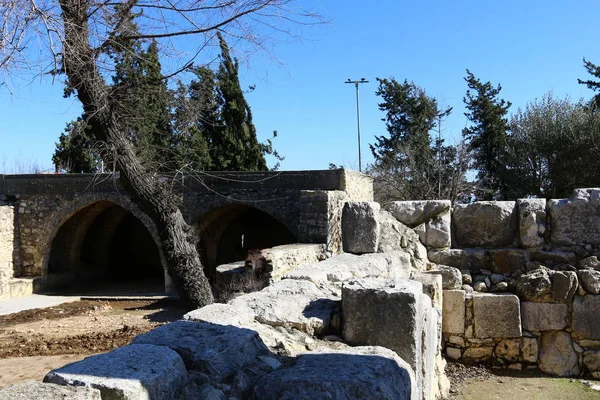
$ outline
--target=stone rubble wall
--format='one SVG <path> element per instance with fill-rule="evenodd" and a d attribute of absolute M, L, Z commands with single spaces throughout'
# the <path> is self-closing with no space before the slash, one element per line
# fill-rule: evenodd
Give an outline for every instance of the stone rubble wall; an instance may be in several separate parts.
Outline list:
<path fill-rule="evenodd" d="M 9 281 L 14 277 L 13 262 L 14 238 L 14 207 L 6 205 L 0 206 L 0 299 L 7 298 L 10 296 L 10 288 Z"/>
<path fill-rule="evenodd" d="M 520 199 L 516 201 L 484 201 L 444 208 L 441 201 L 394 202 L 389 210 L 402 222 L 418 230 L 422 243 L 428 248 L 428 259 L 442 270 L 444 281 L 443 308 L 443 334 L 444 352 L 448 358 L 465 362 L 484 362 L 499 367 L 514 369 L 538 369 L 549 374 L 561 376 L 575 376 L 585 372 L 600 379 L 600 213 L 600 189 L 575 189 L 571 199 L 550 200 L 540 199 Z M 445 245 L 434 243 L 423 232 L 436 220 L 443 221 L 436 233 L 444 232 Z"/>

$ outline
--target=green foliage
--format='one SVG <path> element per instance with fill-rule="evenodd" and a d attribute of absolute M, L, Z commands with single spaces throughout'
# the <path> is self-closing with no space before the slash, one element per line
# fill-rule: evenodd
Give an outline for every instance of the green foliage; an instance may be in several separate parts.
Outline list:
<path fill-rule="evenodd" d="M 569 197 L 574 188 L 589 187 L 598 187 L 600 183 L 600 172 L 592 161 L 600 156 L 600 115 L 581 100 L 575 103 L 568 99 L 555 99 L 550 92 L 540 100 L 529 103 L 524 110 L 518 109 L 511 119 L 506 161 L 511 176 L 509 198 L 525 197 L 530 196 L 550 198 Z"/>
<path fill-rule="evenodd" d="M 98 156 L 99 152 L 90 133 L 90 128 L 80 117 L 77 120 L 69 122 L 66 127 L 64 132 L 60 135 L 52 160 L 57 171 L 66 171 L 76 173 L 92 173 L 99 172 L 101 162 Z"/>
<path fill-rule="evenodd" d="M 467 69 L 467 77 L 464 78 L 468 85 L 468 90 L 463 100 L 468 110 L 465 114 L 471 123 L 469 127 L 463 128 L 463 137 L 467 142 L 473 158 L 473 166 L 477 171 L 477 198 L 482 199 L 506 199 L 509 187 L 505 156 L 509 130 L 507 115 L 511 103 L 498 98 L 502 86 L 493 87 L 490 82 L 483 83 Z"/>
<path fill-rule="evenodd" d="M 583 63 L 584 61 L 584 67 L 589 74 L 596 78 L 600 78 L 600 66 L 596 65 L 589 61 L 584 58 Z M 589 80 L 584 80 L 578 79 L 579 84 L 584 84 L 590 89 L 594 91 L 600 91 L 600 81 Z M 592 107 L 596 110 L 600 108 L 600 93 L 597 93 L 591 102 Z"/>
<path fill-rule="evenodd" d="M 464 159 L 464 153 L 459 146 L 445 146 L 442 138 L 432 141 L 431 132 L 436 128 L 441 129 L 442 119 L 451 113 L 451 108 L 441 111 L 435 98 L 428 96 L 424 90 L 412 82 L 405 80 L 402 84 L 393 79 L 378 79 L 379 85 L 376 94 L 383 99 L 378 108 L 384 112 L 388 135 L 376 137 L 376 143 L 370 147 L 376 162 L 368 169 L 375 179 L 374 185 L 377 199 L 384 203 L 396 200 L 432 199 L 445 198 L 455 200 L 462 194 L 465 182 L 466 163 Z"/>
<path fill-rule="evenodd" d="M 271 138 L 263 143 L 258 142 L 251 111 L 239 82 L 238 63 L 231 55 L 225 40 L 218 34 L 221 49 L 220 64 L 216 72 L 206 67 L 197 67 L 190 70 L 196 76 L 188 85 L 178 82 L 175 90 L 169 90 L 165 79 L 161 72 L 157 43 L 153 40 L 144 49 L 144 43 L 138 40 L 122 41 L 109 49 L 115 68 L 111 89 L 115 114 L 119 117 L 142 161 L 156 171 L 235 170 L 267 170 L 265 154 L 274 156 L 279 162 L 283 159 L 274 149 Z M 70 172 L 95 172 L 90 156 L 95 160 L 100 157 L 89 139 L 95 136 L 90 126 L 85 133 L 62 135 L 52 160 L 58 169 Z M 138 30 L 132 18 L 124 23 L 123 29 L 133 33 Z M 74 131 L 69 123 L 68 132 Z M 86 119 L 84 114 L 79 120 Z M 274 131 L 273 138 L 278 134 Z"/>

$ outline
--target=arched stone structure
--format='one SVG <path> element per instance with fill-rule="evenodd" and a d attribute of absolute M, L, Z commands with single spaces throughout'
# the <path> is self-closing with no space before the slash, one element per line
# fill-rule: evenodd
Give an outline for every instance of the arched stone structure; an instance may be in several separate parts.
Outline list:
<path fill-rule="evenodd" d="M 287 226 L 272 215 L 260 209 L 246 204 L 236 203 L 231 203 L 218 208 L 204 214 L 197 223 L 197 228 L 200 235 L 198 246 L 206 274 L 212 281 L 214 277 L 215 269 L 219 265 L 236 261 L 244 260 L 249 250 L 267 248 L 296 242 L 296 236 Z"/>
<path fill-rule="evenodd" d="M 166 276 L 164 258 L 161 251 L 156 229 L 151 220 L 130 202 L 116 196 L 108 196 L 111 200 L 82 198 L 68 203 L 56 212 L 55 216 L 59 221 L 47 237 L 41 262 L 41 274 L 44 287 L 49 288 L 64 285 L 74 280 L 83 283 L 86 279 L 118 281 L 134 280 L 139 282 L 151 279 L 162 285 Z"/>

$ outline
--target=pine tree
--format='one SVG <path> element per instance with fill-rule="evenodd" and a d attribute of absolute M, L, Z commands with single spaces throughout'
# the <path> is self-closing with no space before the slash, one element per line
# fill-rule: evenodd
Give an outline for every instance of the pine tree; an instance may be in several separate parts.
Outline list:
<path fill-rule="evenodd" d="M 584 67 L 589 74 L 596 78 L 600 78 L 600 66 L 596 65 L 589 61 L 584 58 L 583 63 L 584 61 Z M 590 89 L 594 91 L 600 91 L 600 81 L 589 80 L 585 80 L 578 79 L 578 83 L 586 85 Z M 594 110 L 600 108 L 600 93 L 597 93 L 591 103 Z"/>
<path fill-rule="evenodd" d="M 473 154 L 473 166 L 478 172 L 477 176 L 479 193 L 478 197 L 482 199 L 498 199 L 505 198 L 509 187 L 509 173 L 506 167 L 505 159 L 509 127 L 507 115 L 511 103 L 498 98 L 502 86 L 493 87 L 490 82 L 483 83 L 468 70 L 465 79 L 468 85 L 468 90 L 463 100 L 468 111 L 465 115 L 471 121 L 471 125 L 463 129 L 463 136 Z"/>
<path fill-rule="evenodd" d="M 95 173 L 100 171 L 100 161 L 98 148 L 94 144 L 87 124 L 80 117 L 78 119 L 68 123 L 64 131 L 60 136 L 52 160 L 57 172 L 64 171 L 78 173 Z"/>

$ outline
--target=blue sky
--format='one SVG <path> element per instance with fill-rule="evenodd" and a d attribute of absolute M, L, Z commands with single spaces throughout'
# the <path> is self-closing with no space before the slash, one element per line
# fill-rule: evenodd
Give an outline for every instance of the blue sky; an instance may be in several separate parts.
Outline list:
<path fill-rule="evenodd" d="M 412 80 L 445 105 L 455 109 L 444 126 L 444 138 L 453 143 L 459 139 L 461 129 L 467 124 L 462 101 L 467 88 L 463 78 L 467 67 L 481 80 L 503 85 L 502 97 L 512 102 L 514 110 L 552 90 L 557 97 L 569 95 L 574 99 L 591 97 L 591 92 L 577 83 L 577 78 L 586 78 L 582 63 L 583 57 L 600 64 L 597 17 L 600 13 L 600 2 L 589 0 L 573 2 L 551 0 L 505 1 L 499 2 L 468 0 L 443 1 L 439 0 L 418 1 L 380 0 L 376 2 L 329 0 L 311 0 L 309 5 L 331 20 L 331 26 L 304 30 L 304 41 L 291 40 L 277 45 L 273 51 L 283 66 L 261 54 L 255 55 L 241 71 L 242 85 L 256 85 L 256 90 L 247 95 L 260 139 L 267 139 L 275 129 L 280 133 L 274 145 L 286 158 L 281 165 L 282 169 L 326 169 L 331 162 L 356 169 L 358 165 L 355 91 L 354 86 L 343 83 L 347 79 L 365 78 L 371 82 L 360 86 L 360 95 L 363 166 L 372 160 L 368 145 L 374 142 L 374 136 L 386 133 L 377 105 L 375 77 L 391 77 Z M 81 112 L 76 99 L 62 99 L 62 86 L 38 80 L 11 86 L 11 93 L 0 87 L 0 171 L 13 172 L 18 159 L 21 164 L 34 163 L 52 170 L 51 158 L 55 142 L 67 123 Z"/>

